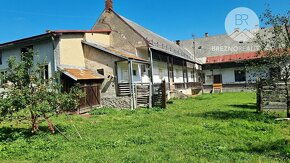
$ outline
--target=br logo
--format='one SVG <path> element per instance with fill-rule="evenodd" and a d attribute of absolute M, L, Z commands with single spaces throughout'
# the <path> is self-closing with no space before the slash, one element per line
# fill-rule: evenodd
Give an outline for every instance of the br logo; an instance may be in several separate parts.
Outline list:
<path fill-rule="evenodd" d="M 255 38 L 256 34 L 259 30 L 259 19 L 256 13 L 252 10 L 248 8 L 244 7 L 240 7 L 231 11 L 227 16 L 225 22 L 225 28 L 228 35 L 234 40 L 240 42 L 246 42 L 251 41 Z"/>

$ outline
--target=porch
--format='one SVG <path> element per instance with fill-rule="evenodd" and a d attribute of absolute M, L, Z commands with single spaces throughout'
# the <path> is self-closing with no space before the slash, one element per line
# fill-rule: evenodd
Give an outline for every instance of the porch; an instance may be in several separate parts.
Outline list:
<path fill-rule="evenodd" d="M 148 107 L 148 108 L 152 107 L 152 86 L 150 76 L 149 78 L 150 68 L 149 63 L 145 61 L 129 59 L 130 60 L 118 61 L 115 63 L 116 73 L 116 90 L 117 96 L 121 97 L 125 97 L 126 96 L 130 97 L 131 103 L 131 109 L 134 109 L 140 107 Z"/>

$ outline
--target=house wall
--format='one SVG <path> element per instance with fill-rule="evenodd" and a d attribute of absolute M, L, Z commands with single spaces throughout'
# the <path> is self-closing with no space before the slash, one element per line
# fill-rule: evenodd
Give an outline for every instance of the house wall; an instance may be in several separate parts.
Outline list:
<path fill-rule="evenodd" d="M 236 82 L 235 79 L 235 70 L 242 70 L 245 68 L 241 67 L 235 67 L 237 68 L 232 68 L 218 69 L 214 69 L 213 72 L 210 70 L 203 70 L 203 73 L 205 73 L 205 79 L 206 77 L 205 84 L 206 85 L 211 85 L 213 84 L 213 80 L 207 80 L 207 76 L 218 75 L 222 74 L 222 83 L 225 84 L 240 84 L 251 83 L 255 83 L 256 78 L 257 74 L 262 75 L 266 77 L 268 76 L 268 71 L 260 72 L 262 71 L 256 71 L 252 70 L 246 71 L 246 81 L 244 82 Z"/>
<path fill-rule="evenodd" d="M 85 67 L 85 60 L 82 45 L 81 41 L 83 40 L 83 34 L 66 34 L 61 36 L 60 37 L 59 45 L 60 63 L 61 65 L 65 65 L 76 66 Z"/>
<path fill-rule="evenodd" d="M 168 63 L 159 61 L 155 61 L 153 62 L 154 66 L 153 71 L 153 75 L 154 83 L 162 83 L 163 79 L 164 80 L 168 83 L 168 71 L 167 64 Z M 184 83 L 183 74 L 183 67 L 178 65 L 173 65 L 174 75 L 174 82 L 177 83 Z M 197 80 L 197 73 L 198 72 L 194 71 L 194 77 L 192 78 L 191 72 L 193 72 L 193 70 L 194 64 L 188 64 L 187 66 L 188 78 L 188 82 L 196 82 Z M 185 82 L 187 82 L 186 80 L 185 78 Z"/>
<path fill-rule="evenodd" d="M 110 46 L 110 36 L 109 34 L 99 33 L 86 33 L 85 36 L 85 40 L 89 42 L 93 42 L 105 45 Z"/>
<path fill-rule="evenodd" d="M 130 98 L 128 97 L 117 97 L 117 91 L 116 93 L 117 86 L 115 64 L 116 61 L 120 61 L 121 59 L 105 52 L 96 49 L 86 45 L 83 45 L 84 51 L 85 64 L 86 68 L 93 70 L 93 71 L 97 72 L 98 69 L 104 69 L 104 75 L 105 79 L 103 83 L 102 82 L 101 93 L 101 102 L 102 106 L 106 107 L 119 108 L 130 108 Z"/>
<path fill-rule="evenodd" d="M 11 57 L 16 57 L 17 61 L 20 61 L 21 52 L 21 48 L 33 45 L 33 49 L 35 53 L 34 59 L 34 63 L 45 62 L 43 61 L 47 62 L 49 70 L 49 76 L 51 76 L 53 75 L 55 71 L 54 66 L 55 68 L 54 59 L 54 52 L 53 45 L 51 40 L 43 40 L 41 41 L 28 43 L 26 44 L 15 46 L 3 49 L 2 50 L 2 63 L 0 66 L 0 72 L 8 69 L 8 59 Z"/>
<path fill-rule="evenodd" d="M 104 12 L 96 23 L 93 28 L 93 30 L 110 30 L 112 31 L 110 36 L 111 36 L 110 40 L 111 46 L 125 50 L 134 54 L 136 54 L 136 47 L 146 46 L 146 43 L 144 39 L 139 35 L 129 26 L 113 12 Z"/>
<path fill-rule="evenodd" d="M 168 72 L 167 63 L 165 62 L 157 61 L 153 61 L 153 66 L 154 64 L 153 71 L 153 82 L 156 83 L 162 83 L 163 80 L 165 80 L 167 84 L 169 82 L 168 79 Z"/>
<path fill-rule="evenodd" d="M 177 83 L 184 83 L 183 74 L 183 67 L 178 65 L 174 65 L 173 67 L 174 71 L 174 82 Z"/>

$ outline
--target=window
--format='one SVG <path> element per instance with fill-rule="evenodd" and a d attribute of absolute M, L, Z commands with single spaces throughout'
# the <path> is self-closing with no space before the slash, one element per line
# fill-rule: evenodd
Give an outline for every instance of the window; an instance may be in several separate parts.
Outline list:
<path fill-rule="evenodd" d="M 191 77 L 192 81 L 194 81 L 195 77 L 194 71 L 191 71 Z"/>
<path fill-rule="evenodd" d="M 146 65 L 141 65 L 140 67 L 141 71 L 141 75 L 144 76 L 145 76 L 146 72 Z"/>
<path fill-rule="evenodd" d="M 33 50 L 33 46 L 31 45 L 29 46 L 28 46 L 21 48 L 21 58 L 22 60 L 27 59 L 31 57 L 34 57 L 32 56 L 28 56 L 28 54 L 27 53 L 31 50 Z"/>
<path fill-rule="evenodd" d="M 44 68 L 44 79 L 49 79 L 49 70 L 48 65 L 45 65 Z"/>
<path fill-rule="evenodd" d="M 281 78 L 281 69 L 278 67 L 274 68 L 270 68 L 269 71 L 270 78 L 276 80 L 280 80 Z"/>
<path fill-rule="evenodd" d="M 121 76 L 122 82 L 128 82 L 129 80 L 129 74 L 128 70 L 122 70 L 122 78 Z"/>
<path fill-rule="evenodd" d="M 28 52 L 30 51 L 28 50 L 33 50 L 33 46 L 31 45 L 29 46 L 28 46 L 21 48 L 21 53 L 24 54 Z"/>
<path fill-rule="evenodd" d="M 214 75 L 214 84 L 218 84 L 222 83 L 222 75 L 220 74 L 218 75 Z"/>
<path fill-rule="evenodd" d="M 133 76 L 137 76 L 137 71 L 135 70 L 133 70 Z"/>
<path fill-rule="evenodd" d="M 235 82 L 242 82 L 246 81 L 246 74 L 245 70 L 235 70 Z"/>
<path fill-rule="evenodd" d="M 104 69 L 97 69 L 97 71 L 99 74 L 104 76 L 105 72 L 104 74 Z"/>
<path fill-rule="evenodd" d="M 2 51 L 0 49 L 0 65 L 2 65 Z"/>

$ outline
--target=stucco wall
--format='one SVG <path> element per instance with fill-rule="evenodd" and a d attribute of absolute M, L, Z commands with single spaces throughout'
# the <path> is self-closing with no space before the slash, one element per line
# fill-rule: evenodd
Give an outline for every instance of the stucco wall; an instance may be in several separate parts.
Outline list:
<path fill-rule="evenodd" d="M 166 62 L 154 61 L 153 64 L 154 65 L 153 70 L 153 79 L 154 83 L 162 83 L 163 80 L 165 80 L 167 84 L 169 82 L 168 79 L 168 71 L 167 64 Z"/>
<path fill-rule="evenodd" d="M 167 64 L 166 62 L 156 61 L 154 59 L 153 65 L 154 63 L 153 74 L 154 83 L 162 83 L 163 79 L 164 80 L 168 83 L 168 71 Z M 178 65 L 173 65 L 174 75 L 174 82 L 177 83 L 184 83 L 183 74 L 183 67 Z M 198 73 L 194 72 L 194 78 L 192 78 L 191 73 L 193 70 L 194 65 L 192 64 L 191 66 L 190 63 L 187 67 L 188 75 L 188 81 L 191 82 L 196 82 L 197 80 L 197 74 Z M 162 73 L 162 77 L 161 75 Z M 186 83 L 186 80 L 185 81 Z"/>
<path fill-rule="evenodd" d="M 252 70 L 246 71 L 246 81 L 244 82 L 236 82 L 235 79 L 235 70 L 242 70 L 245 68 L 241 67 L 236 67 L 238 68 L 230 68 L 218 69 L 214 69 L 213 72 L 209 70 L 203 70 L 203 73 L 205 73 L 206 83 L 204 84 L 209 85 L 210 85 L 214 82 L 207 80 L 207 76 L 218 75 L 222 74 L 222 80 L 223 84 L 240 84 L 251 83 L 255 83 L 255 79 L 256 74 L 262 74 L 266 76 L 267 76 L 268 72 L 266 69 L 264 72 Z"/>
<path fill-rule="evenodd" d="M 9 68 L 7 63 L 9 58 L 13 56 L 16 57 L 17 60 L 20 61 L 21 52 L 21 48 L 28 46 L 33 45 L 33 49 L 35 53 L 34 60 L 34 62 L 35 64 L 39 62 L 44 62 L 44 61 L 48 63 L 49 72 L 49 76 L 53 76 L 51 75 L 55 72 L 54 65 L 54 56 L 53 45 L 51 40 L 45 40 L 41 41 L 36 42 L 38 43 L 32 42 L 33 43 L 24 44 L 20 46 L 16 46 L 5 49 L 2 50 L 2 63 L 0 66 L 0 71 L 3 71 Z"/>
<path fill-rule="evenodd" d="M 76 66 L 85 67 L 85 62 L 84 55 L 81 42 L 83 39 L 83 34 L 65 34 L 60 37 L 59 47 L 60 59 L 60 64 L 63 65 L 67 65 Z"/>
<path fill-rule="evenodd" d="M 177 83 L 184 83 L 183 74 L 183 67 L 182 66 L 174 65 L 173 70 L 174 68 L 174 82 Z"/>
<path fill-rule="evenodd" d="M 130 98 L 128 97 L 117 97 L 116 90 L 117 85 L 115 74 L 116 76 L 115 67 L 115 63 L 116 61 L 120 61 L 120 58 L 114 56 L 86 45 L 83 45 L 84 50 L 85 64 L 86 68 L 90 69 L 96 72 L 97 72 L 98 69 L 104 69 L 104 76 L 105 78 L 101 88 L 101 103 L 103 107 L 124 108 L 130 108 Z"/>
<path fill-rule="evenodd" d="M 93 42 L 105 45 L 110 46 L 110 36 L 109 34 L 97 33 L 86 33 L 85 36 L 85 40 L 91 42 Z"/>

